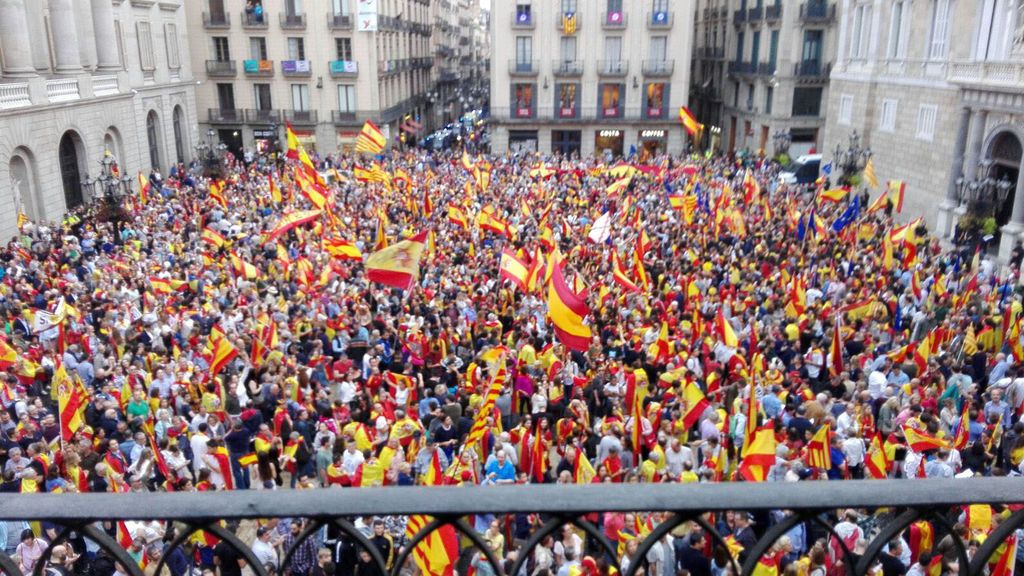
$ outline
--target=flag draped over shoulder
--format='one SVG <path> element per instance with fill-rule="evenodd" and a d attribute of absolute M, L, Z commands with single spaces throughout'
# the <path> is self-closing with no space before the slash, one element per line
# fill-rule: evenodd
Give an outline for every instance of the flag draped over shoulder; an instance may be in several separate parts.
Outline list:
<path fill-rule="evenodd" d="M 387 144 L 387 140 L 384 135 L 376 125 L 371 121 L 367 120 L 364 124 L 356 140 L 355 151 L 375 154 L 379 154 L 383 151 Z"/>
<path fill-rule="evenodd" d="M 427 232 L 423 231 L 406 240 L 401 241 L 373 253 L 369 256 L 366 262 L 366 269 L 369 280 L 393 287 L 405 290 L 409 289 L 417 279 L 419 274 L 419 263 L 426 246 Z"/>
<path fill-rule="evenodd" d="M 589 347 L 592 334 L 589 326 L 584 323 L 585 317 L 589 314 L 589 310 L 584 299 L 570 288 L 563 274 L 561 263 L 556 261 L 553 267 L 548 292 L 548 313 L 554 325 L 555 331 L 561 343 L 571 350 L 586 351 Z"/>

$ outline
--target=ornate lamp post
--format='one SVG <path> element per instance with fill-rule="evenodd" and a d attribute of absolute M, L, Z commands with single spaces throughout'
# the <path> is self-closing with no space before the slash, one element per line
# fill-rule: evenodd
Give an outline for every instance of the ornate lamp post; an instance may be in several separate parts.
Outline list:
<path fill-rule="evenodd" d="M 115 225 L 117 241 L 120 242 L 120 227 L 122 223 L 129 220 L 130 216 L 123 206 L 124 199 L 131 194 L 132 177 L 122 174 L 116 158 L 106 149 L 102 158 L 99 162 L 101 168 L 100 173 L 95 179 L 86 174 L 82 184 L 87 193 L 92 192 L 91 196 L 95 213 L 98 220 L 102 222 L 111 222 Z"/>
<path fill-rule="evenodd" d="M 792 141 L 792 137 L 789 131 L 780 129 L 773 133 L 772 138 L 776 157 L 788 153 L 789 148 Z"/>
<path fill-rule="evenodd" d="M 853 177 L 864 169 L 867 162 L 871 157 L 872 153 L 870 149 L 861 147 L 860 142 L 860 136 L 855 129 L 849 137 L 849 146 L 844 150 L 838 143 L 833 154 L 834 161 L 842 173 L 839 179 L 839 183 L 845 185 L 849 185 Z"/>
<path fill-rule="evenodd" d="M 198 157 L 203 161 L 204 167 L 203 175 L 212 178 L 221 178 L 221 168 L 223 158 L 228 146 L 222 142 L 214 144 L 217 132 L 211 128 L 206 131 L 206 141 L 200 141 L 195 147 Z"/>
<path fill-rule="evenodd" d="M 991 176 L 992 160 L 982 159 L 979 164 L 975 179 L 958 178 L 955 182 L 960 204 L 966 207 L 966 214 L 958 223 L 955 241 L 959 243 L 977 243 L 983 235 L 996 234 L 996 220 L 999 208 L 1003 206 L 1014 186 L 1005 174 L 998 181 Z"/>

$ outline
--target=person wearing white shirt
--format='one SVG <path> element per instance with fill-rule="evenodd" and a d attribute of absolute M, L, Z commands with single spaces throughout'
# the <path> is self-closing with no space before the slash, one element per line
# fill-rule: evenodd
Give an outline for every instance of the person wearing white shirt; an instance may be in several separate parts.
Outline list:
<path fill-rule="evenodd" d="M 350 476 L 354 475 L 359 465 L 363 463 L 365 459 L 363 453 L 357 450 L 354 442 L 351 442 L 346 448 L 342 456 L 342 468 L 345 473 Z"/>
<path fill-rule="evenodd" d="M 257 537 L 252 546 L 252 550 L 254 555 L 264 567 L 268 565 L 276 568 L 278 564 L 278 557 L 277 552 L 270 540 L 274 537 L 273 530 L 267 526 L 260 526 L 257 530 Z"/>
<path fill-rule="evenodd" d="M 210 438 L 207 436 L 208 426 L 206 422 L 201 422 L 198 426 L 198 431 L 194 434 L 190 440 L 190 444 L 192 452 L 192 463 L 194 473 L 198 476 L 200 469 L 206 466 L 204 459 L 208 452 L 207 444 Z"/>
<path fill-rule="evenodd" d="M 866 450 L 865 443 L 856 430 L 851 435 L 842 441 L 842 450 L 845 456 L 847 465 L 852 477 L 856 479 L 863 479 L 863 467 Z"/>
<path fill-rule="evenodd" d="M 665 450 L 665 461 L 667 473 L 670 477 L 678 479 L 685 468 L 685 464 L 689 462 L 692 469 L 696 467 L 694 461 L 693 452 L 688 446 L 684 446 L 679 442 L 678 438 L 673 438 L 667 450 Z"/>

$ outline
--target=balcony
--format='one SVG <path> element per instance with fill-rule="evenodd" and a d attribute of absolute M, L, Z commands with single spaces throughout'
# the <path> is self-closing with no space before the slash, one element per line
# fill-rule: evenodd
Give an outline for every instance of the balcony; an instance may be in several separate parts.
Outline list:
<path fill-rule="evenodd" d="M 741 25 L 747 21 L 747 11 L 743 9 L 739 9 L 734 11 L 733 17 L 733 21 L 734 25 Z"/>
<path fill-rule="evenodd" d="M 794 75 L 799 83 L 823 83 L 828 81 L 831 70 L 831 63 L 822 63 L 818 61 L 806 61 L 794 63 Z"/>
<path fill-rule="evenodd" d="M 602 14 L 602 28 L 606 30 L 620 30 L 626 28 L 627 18 L 626 12 L 606 12 Z"/>
<path fill-rule="evenodd" d="M 343 14 L 328 13 L 327 17 L 328 27 L 332 30 L 351 30 L 353 27 L 353 20 L 351 15 Z"/>
<path fill-rule="evenodd" d="M 311 77 L 311 65 L 309 60 L 286 60 L 281 62 L 283 75 L 287 77 Z"/>
<path fill-rule="evenodd" d="M 764 9 L 764 20 L 767 22 L 776 22 L 781 20 L 782 14 L 782 4 L 773 4 L 775 5 L 766 6 Z"/>
<path fill-rule="evenodd" d="M 763 17 L 763 11 L 764 11 L 762 6 L 756 6 L 748 9 L 747 20 L 752 23 L 759 22 Z"/>
<path fill-rule="evenodd" d="M 279 13 L 280 27 L 284 30 L 306 30 L 306 14 L 297 14 Z"/>
<path fill-rule="evenodd" d="M 208 122 L 212 124 L 241 124 L 244 118 L 243 111 L 239 109 L 234 109 L 214 108 L 212 109 L 208 109 Z"/>
<path fill-rule="evenodd" d="M 331 77 L 338 78 L 353 78 L 358 76 L 358 62 L 347 60 L 333 60 L 329 62 L 329 70 Z"/>
<path fill-rule="evenodd" d="M 759 62 L 757 65 L 757 74 L 759 75 L 770 76 L 775 74 L 777 68 L 776 63 L 770 62 Z"/>
<path fill-rule="evenodd" d="M 232 60 L 206 60 L 206 70 L 207 76 L 220 78 L 235 77 L 237 74 L 236 63 Z"/>
<path fill-rule="evenodd" d="M 556 77 L 578 77 L 583 75 L 583 62 L 579 60 L 573 61 L 552 60 L 551 65 L 552 75 Z"/>
<path fill-rule="evenodd" d="M 706 46 L 698 48 L 697 56 L 707 59 L 712 59 L 719 60 L 724 59 L 724 47 Z"/>
<path fill-rule="evenodd" d="M 823 2 L 813 2 L 801 4 L 799 16 L 800 20 L 806 23 L 828 23 L 834 21 L 836 9 L 835 4 L 830 4 Z"/>
<path fill-rule="evenodd" d="M 674 60 L 643 60 L 642 65 L 642 71 L 645 76 L 652 77 L 658 77 L 671 76 L 674 71 Z"/>
<path fill-rule="evenodd" d="M 756 64 L 751 62 L 733 61 L 729 61 L 727 68 L 727 73 L 735 75 L 752 75 L 756 74 L 757 68 Z"/>
<path fill-rule="evenodd" d="M 248 124 L 270 124 L 279 123 L 281 118 L 281 114 L 279 110 L 267 109 L 247 109 L 245 112 L 245 119 Z"/>
<path fill-rule="evenodd" d="M 226 29 L 230 28 L 230 14 L 226 13 L 210 13 L 204 12 L 202 15 L 204 28 L 209 29 Z"/>
<path fill-rule="evenodd" d="M 252 30 L 264 30 L 268 28 L 268 20 L 265 13 L 257 17 L 256 14 L 243 11 L 241 14 L 241 24 L 243 29 Z"/>
<path fill-rule="evenodd" d="M 1024 82 L 1024 63 L 1008 61 L 968 61 L 964 62 L 951 62 L 948 67 L 947 74 L 947 80 L 952 83 L 978 87 L 999 89 L 1004 91 L 1008 89 L 1016 91 Z"/>
<path fill-rule="evenodd" d="M 565 15 L 561 13 L 556 23 L 556 29 L 563 34 L 574 34 L 579 31 L 582 23 L 582 16 L 578 12 L 574 14 L 572 19 L 575 23 L 575 28 L 570 31 L 567 31 L 565 26 L 566 22 Z"/>
<path fill-rule="evenodd" d="M 664 30 L 671 29 L 673 24 L 673 12 L 660 11 L 662 12 L 658 12 L 648 13 L 646 18 L 648 29 L 655 30 Z"/>
<path fill-rule="evenodd" d="M 356 112 L 352 111 L 344 111 L 332 110 L 332 123 L 337 126 L 350 126 L 359 125 L 360 123 Z"/>
<path fill-rule="evenodd" d="M 284 115 L 286 121 L 296 125 L 313 125 L 317 124 L 317 110 L 305 110 L 301 111 L 291 110 L 285 110 Z"/>
<path fill-rule="evenodd" d="M 272 77 L 274 74 L 273 60 L 243 60 L 243 69 L 246 77 Z"/>
<path fill-rule="evenodd" d="M 629 64 L 628 60 L 598 60 L 598 75 L 608 77 L 625 77 L 628 73 Z"/>
<path fill-rule="evenodd" d="M 521 61 L 513 59 L 508 61 L 508 73 L 512 76 L 536 76 L 539 72 L 539 61 L 537 60 Z"/>
<path fill-rule="evenodd" d="M 535 23 L 533 15 L 531 12 L 512 13 L 512 18 L 511 27 L 514 29 L 535 29 Z"/>
<path fill-rule="evenodd" d="M 96 522 L 162 520 L 180 526 L 165 547 L 158 568 L 193 533 L 215 536 L 239 558 L 246 558 L 251 566 L 258 562 L 244 533 L 248 518 L 287 519 L 307 528 L 281 551 L 282 565 L 289 566 L 296 549 L 326 531 L 341 535 L 353 549 L 362 551 L 374 573 L 386 574 L 417 570 L 407 549 L 390 560 L 354 525 L 352 518 L 373 516 L 428 515 L 433 522 L 410 516 L 410 542 L 422 542 L 432 535 L 460 542 L 460 533 L 471 535 L 471 543 L 461 547 L 465 556 L 480 550 L 480 560 L 492 574 L 520 574 L 543 536 L 562 532 L 562 527 L 589 532 L 579 554 L 601 558 L 616 545 L 585 517 L 611 512 L 635 514 L 637 524 L 655 524 L 654 531 L 636 536 L 640 556 L 676 527 L 698 524 L 730 574 L 752 574 L 767 563 L 778 536 L 789 530 L 833 534 L 847 509 L 871 511 L 857 520 L 870 524 L 862 552 L 855 555 L 845 548 L 837 554 L 838 572 L 861 575 L 876 565 L 890 538 L 899 538 L 914 522 L 938 544 L 949 538 L 949 563 L 963 575 L 985 575 L 1000 557 L 999 550 L 1016 548 L 1015 532 L 1024 524 L 1024 514 L 1016 509 L 1023 485 L 1019 477 L 981 477 L 963 480 L 902 480 L 846 481 L 840 490 L 831 482 L 728 482 L 691 484 L 669 483 L 642 484 L 642 489 L 623 490 L 621 484 L 601 483 L 579 485 L 537 484 L 507 486 L 411 487 L 317 490 L 158 492 L 128 495 L 115 493 L 9 494 L 4 499 L 5 518 L 53 527 L 61 543 L 73 533 L 85 538 L 105 556 L 126 566 L 125 574 L 143 574 L 133 557 Z M 508 518 L 532 516 L 541 520 L 523 541 L 506 542 L 517 559 L 506 565 L 504 550 L 494 553 L 466 520 L 469 515 L 493 515 L 502 523 Z M 741 557 L 733 558 L 722 543 L 732 530 L 725 523 L 705 520 L 711 511 L 724 518 L 725 511 L 773 520 L 757 532 Z M 983 540 L 971 546 L 952 529 L 952 521 L 976 501 L 992 504 L 1000 519 Z M 632 575 L 611 554 L 614 571 Z M 128 506 L 125 498 L 145 499 L 146 505 Z M 231 529 L 209 519 L 223 519 Z M 265 574 L 262 565 L 253 574 Z"/>

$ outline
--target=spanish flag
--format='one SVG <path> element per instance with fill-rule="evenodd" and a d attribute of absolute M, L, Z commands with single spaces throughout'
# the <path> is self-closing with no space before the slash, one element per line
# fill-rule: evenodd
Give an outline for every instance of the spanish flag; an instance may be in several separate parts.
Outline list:
<path fill-rule="evenodd" d="M 613 281 L 628 292 L 640 292 L 642 289 L 629 279 L 618 255 L 618 250 L 612 250 L 612 263 Z"/>
<path fill-rule="evenodd" d="M 904 425 L 903 430 L 908 447 L 915 452 L 922 452 L 935 449 L 946 448 L 947 446 L 946 441 L 909 427 Z"/>
<path fill-rule="evenodd" d="M 467 218 L 464 212 L 458 206 L 449 206 L 448 215 L 449 221 L 459 226 L 464 230 L 468 230 L 469 227 Z"/>
<path fill-rule="evenodd" d="M 294 160 L 298 160 L 298 149 L 300 146 L 298 139 L 294 132 L 290 123 L 286 123 L 286 132 L 287 148 L 286 157 Z"/>
<path fill-rule="evenodd" d="M 819 204 L 823 200 L 835 203 L 839 202 L 845 198 L 850 191 L 846 188 L 834 188 L 829 190 L 825 190 L 820 193 L 818 199 Z"/>
<path fill-rule="evenodd" d="M 61 437 L 62 441 L 70 441 L 75 433 L 85 425 L 84 413 L 88 400 L 88 396 L 80 380 L 74 380 L 69 377 L 63 365 L 59 365 L 56 370 L 53 377 L 53 386 L 57 392 L 60 419 Z"/>
<path fill-rule="evenodd" d="M 882 441 L 881 434 L 876 432 L 871 441 L 865 460 L 865 466 L 871 478 L 876 479 L 887 479 L 891 464 Z"/>
<path fill-rule="evenodd" d="M 695 382 L 691 380 L 687 380 L 682 392 L 682 398 L 685 403 L 685 407 L 681 416 L 685 428 L 689 429 L 696 423 L 701 415 L 707 408 L 709 404 L 704 393 Z"/>
<path fill-rule="evenodd" d="M 214 340 L 209 370 L 210 377 L 213 378 L 229 363 L 238 355 L 238 350 L 226 337 L 222 336 Z"/>
<path fill-rule="evenodd" d="M 150 191 L 151 186 L 147 177 L 140 171 L 138 173 L 139 191 L 139 195 L 140 203 L 144 205 L 148 203 L 148 195 Z"/>
<path fill-rule="evenodd" d="M 211 245 L 216 248 L 220 248 L 225 244 L 226 240 L 223 235 L 211 228 L 207 227 L 202 231 L 201 240 Z"/>
<path fill-rule="evenodd" d="M 6 338 L 0 337 L 0 370 L 6 370 L 16 365 L 18 360 L 18 355 L 14 348 L 9 345 Z"/>
<path fill-rule="evenodd" d="M 215 180 L 210 182 L 209 187 L 209 195 L 216 200 L 223 208 L 227 209 L 227 202 L 224 193 L 224 188 L 225 184 L 223 180 Z"/>
<path fill-rule="evenodd" d="M 426 246 L 427 232 L 423 231 L 406 240 L 394 244 L 371 254 L 366 261 L 366 269 L 369 280 L 400 289 L 409 290 L 419 276 L 419 263 Z"/>
<path fill-rule="evenodd" d="M 360 250 L 354 243 L 335 238 L 323 238 L 323 245 L 324 249 L 335 258 L 343 260 L 352 260 L 361 261 L 363 256 Z"/>
<path fill-rule="evenodd" d="M 896 212 L 901 214 L 903 206 L 905 193 L 905 182 L 898 180 L 892 180 L 887 183 L 888 192 L 887 193 L 889 199 L 893 204 Z"/>
<path fill-rule="evenodd" d="M 740 345 L 738 339 L 731 325 L 725 318 L 722 309 L 719 310 L 715 320 L 715 331 L 721 339 L 724 344 L 732 348 L 736 348 Z"/>
<path fill-rule="evenodd" d="M 322 210 L 309 210 L 307 211 L 299 211 L 293 212 L 282 217 L 275 228 L 268 234 L 267 239 L 269 241 L 273 240 L 286 233 L 290 230 L 298 226 L 314 221 L 322 214 Z"/>
<path fill-rule="evenodd" d="M 379 154 L 383 151 L 387 144 L 387 140 L 384 135 L 376 125 L 371 121 L 367 120 L 364 124 L 356 140 L 356 152 L 362 152 L 374 154 Z"/>
<path fill-rule="evenodd" d="M 272 176 L 269 179 L 269 188 L 273 202 L 279 205 L 282 201 L 282 196 L 280 188 Z"/>
<path fill-rule="evenodd" d="M 500 272 L 500 278 L 509 280 L 524 291 L 528 290 L 529 267 L 521 260 L 509 249 L 507 248 L 502 251 L 499 268 Z"/>
<path fill-rule="evenodd" d="M 157 277 L 150 277 L 149 280 L 153 291 L 158 294 L 168 294 L 174 292 L 168 280 Z"/>
<path fill-rule="evenodd" d="M 259 277 L 259 271 L 254 265 L 244 260 L 233 251 L 229 255 L 232 267 L 236 275 L 245 277 L 246 279 L 253 280 Z"/>
<path fill-rule="evenodd" d="M 254 451 L 239 458 L 238 462 L 241 466 L 245 467 L 249 466 L 254 465 L 258 462 L 258 456 Z"/>
<path fill-rule="evenodd" d="M 563 274 L 561 263 L 556 259 L 552 267 L 548 295 L 548 313 L 560 342 L 570 349 L 583 352 L 588 349 L 592 335 L 590 327 L 584 323 L 584 319 L 589 313 L 585 300 L 570 288 Z"/>
<path fill-rule="evenodd" d="M 703 128 L 702 124 L 698 123 L 691 111 L 685 106 L 681 106 L 679 112 L 679 116 L 682 123 L 685 128 L 690 135 L 694 136 L 700 132 Z"/>
<path fill-rule="evenodd" d="M 775 463 L 776 440 L 773 425 L 767 425 L 755 430 L 753 439 L 747 443 L 743 452 L 742 459 L 738 469 L 743 478 L 752 482 L 762 482 L 766 480 L 769 468 Z"/>

